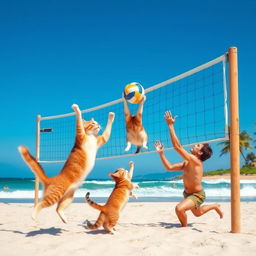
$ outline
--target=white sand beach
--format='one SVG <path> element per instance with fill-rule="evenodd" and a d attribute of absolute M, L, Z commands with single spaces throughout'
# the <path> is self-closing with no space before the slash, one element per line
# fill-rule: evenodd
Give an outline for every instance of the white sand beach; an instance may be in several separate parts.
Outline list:
<path fill-rule="evenodd" d="M 231 178 L 230 174 L 225 174 L 221 175 L 217 175 L 207 176 L 203 176 L 203 180 L 210 180 L 225 179 L 231 179 Z M 256 175 L 254 174 L 250 174 L 252 175 L 240 175 L 240 179 L 243 180 L 254 180 L 256 179 Z"/>
<path fill-rule="evenodd" d="M 99 255 L 118 255 L 122 256 L 141 255 L 149 256 L 168 255 L 209 255 L 256 256 L 256 202 L 241 202 L 241 234 L 230 233 L 230 203 L 220 203 L 225 216 L 222 220 L 215 212 L 210 212 L 198 218 L 189 213 L 188 218 L 190 225 L 185 228 L 180 228 L 179 223 L 174 211 L 176 203 L 172 202 L 148 202 L 146 203 L 128 203 L 122 213 L 119 223 L 116 227 L 117 231 L 115 235 L 106 234 L 102 229 L 92 231 L 85 229 L 83 222 L 87 219 L 93 222 L 98 216 L 99 212 L 83 203 L 72 203 L 65 212 L 70 223 L 66 224 L 62 223 L 55 211 L 55 207 L 43 209 L 35 222 L 31 217 L 33 209 L 33 204 L 12 204 L 0 203 L 0 247 L 2 256 L 33 255 L 57 256 L 55 255 L 67 256 L 86 255 L 90 256 Z"/>

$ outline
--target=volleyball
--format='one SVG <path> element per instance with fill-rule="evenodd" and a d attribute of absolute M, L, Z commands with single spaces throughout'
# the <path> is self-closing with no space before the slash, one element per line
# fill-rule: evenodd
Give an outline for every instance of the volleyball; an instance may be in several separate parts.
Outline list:
<path fill-rule="evenodd" d="M 144 94 L 144 89 L 142 85 L 140 83 L 136 82 L 133 82 L 126 85 L 124 91 L 124 98 L 129 102 L 133 104 L 136 104 L 141 102 L 143 98 L 145 93 Z"/>

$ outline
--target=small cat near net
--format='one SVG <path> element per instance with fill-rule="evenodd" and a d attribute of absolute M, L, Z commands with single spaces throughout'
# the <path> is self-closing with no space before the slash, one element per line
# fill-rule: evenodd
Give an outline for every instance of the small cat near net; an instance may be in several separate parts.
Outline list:
<path fill-rule="evenodd" d="M 90 206 L 100 211 L 100 214 L 95 224 L 91 224 L 88 220 L 86 220 L 88 229 L 94 230 L 100 228 L 102 225 L 106 231 L 114 235 L 114 227 L 117 223 L 120 215 L 121 210 L 123 209 L 127 202 L 130 196 L 136 199 L 138 198 L 132 193 L 132 189 L 138 188 L 138 185 L 130 182 L 132 178 L 134 169 L 134 163 L 129 161 L 130 170 L 128 171 L 122 168 L 117 169 L 114 173 L 110 173 L 109 176 L 115 180 L 115 186 L 108 200 L 105 205 L 100 205 L 92 201 L 89 197 L 90 193 L 87 193 L 85 199 Z"/>

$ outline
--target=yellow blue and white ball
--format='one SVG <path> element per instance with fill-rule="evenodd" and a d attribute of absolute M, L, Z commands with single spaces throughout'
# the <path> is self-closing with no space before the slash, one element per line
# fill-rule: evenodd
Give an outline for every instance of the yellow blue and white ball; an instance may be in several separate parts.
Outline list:
<path fill-rule="evenodd" d="M 136 104 L 141 102 L 145 94 L 143 86 L 139 83 L 137 82 L 134 82 L 127 84 L 124 89 L 124 98 L 129 102 L 133 104 Z"/>

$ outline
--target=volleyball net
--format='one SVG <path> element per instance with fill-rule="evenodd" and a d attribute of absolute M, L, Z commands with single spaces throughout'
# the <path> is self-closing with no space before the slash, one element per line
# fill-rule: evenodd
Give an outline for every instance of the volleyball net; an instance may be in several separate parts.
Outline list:
<path fill-rule="evenodd" d="M 164 114 L 166 110 L 170 110 L 174 116 L 178 116 L 175 123 L 175 127 L 176 133 L 181 143 L 185 147 L 198 143 L 213 142 L 228 139 L 227 82 L 226 70 L 227 62 L 227 53 L 209 62 L 177 76 L 145 89 L 145 93 L 147 98 L 144 104 L 143 119 L 143 125 L 148 135 L 148 150 L 142 149 L 139 154 L 143 154 L 155 152 L 154 144 L 156 140 L 160 140 L 164 145 L 166 150 L 172 149 L 172 145 L 170 139 L 169 131 L 164 118 Z M 67 158 L 74 144 L 75 138 L 75 112 L 61 115 L 44 117 L 39 118 L 37 128 L 38 160 L 43 163 L 49 163 L 64 162 Z M 88 120 L 94 118 L 102 127 L 101 133 L 106 126 L 109 112 L 115 112 L 115 119 L 112 128 L 112 132 L 109 141 L 97 152 L 97 160 L 103 159 L 125 157 L 133 155 L 136 150 L 136 146 L 132 146 L 129 152 L 125 152 L 126 142 L 126 132 L 123 102 L 121 98 L 116 100 L 90 109 L 82 110 L 83 119 Z M 131 113 L 135 114 L 139 105 L 128 103 Z M 120 86 L 120 97 L 122 93 L 122 89 Z"/>

